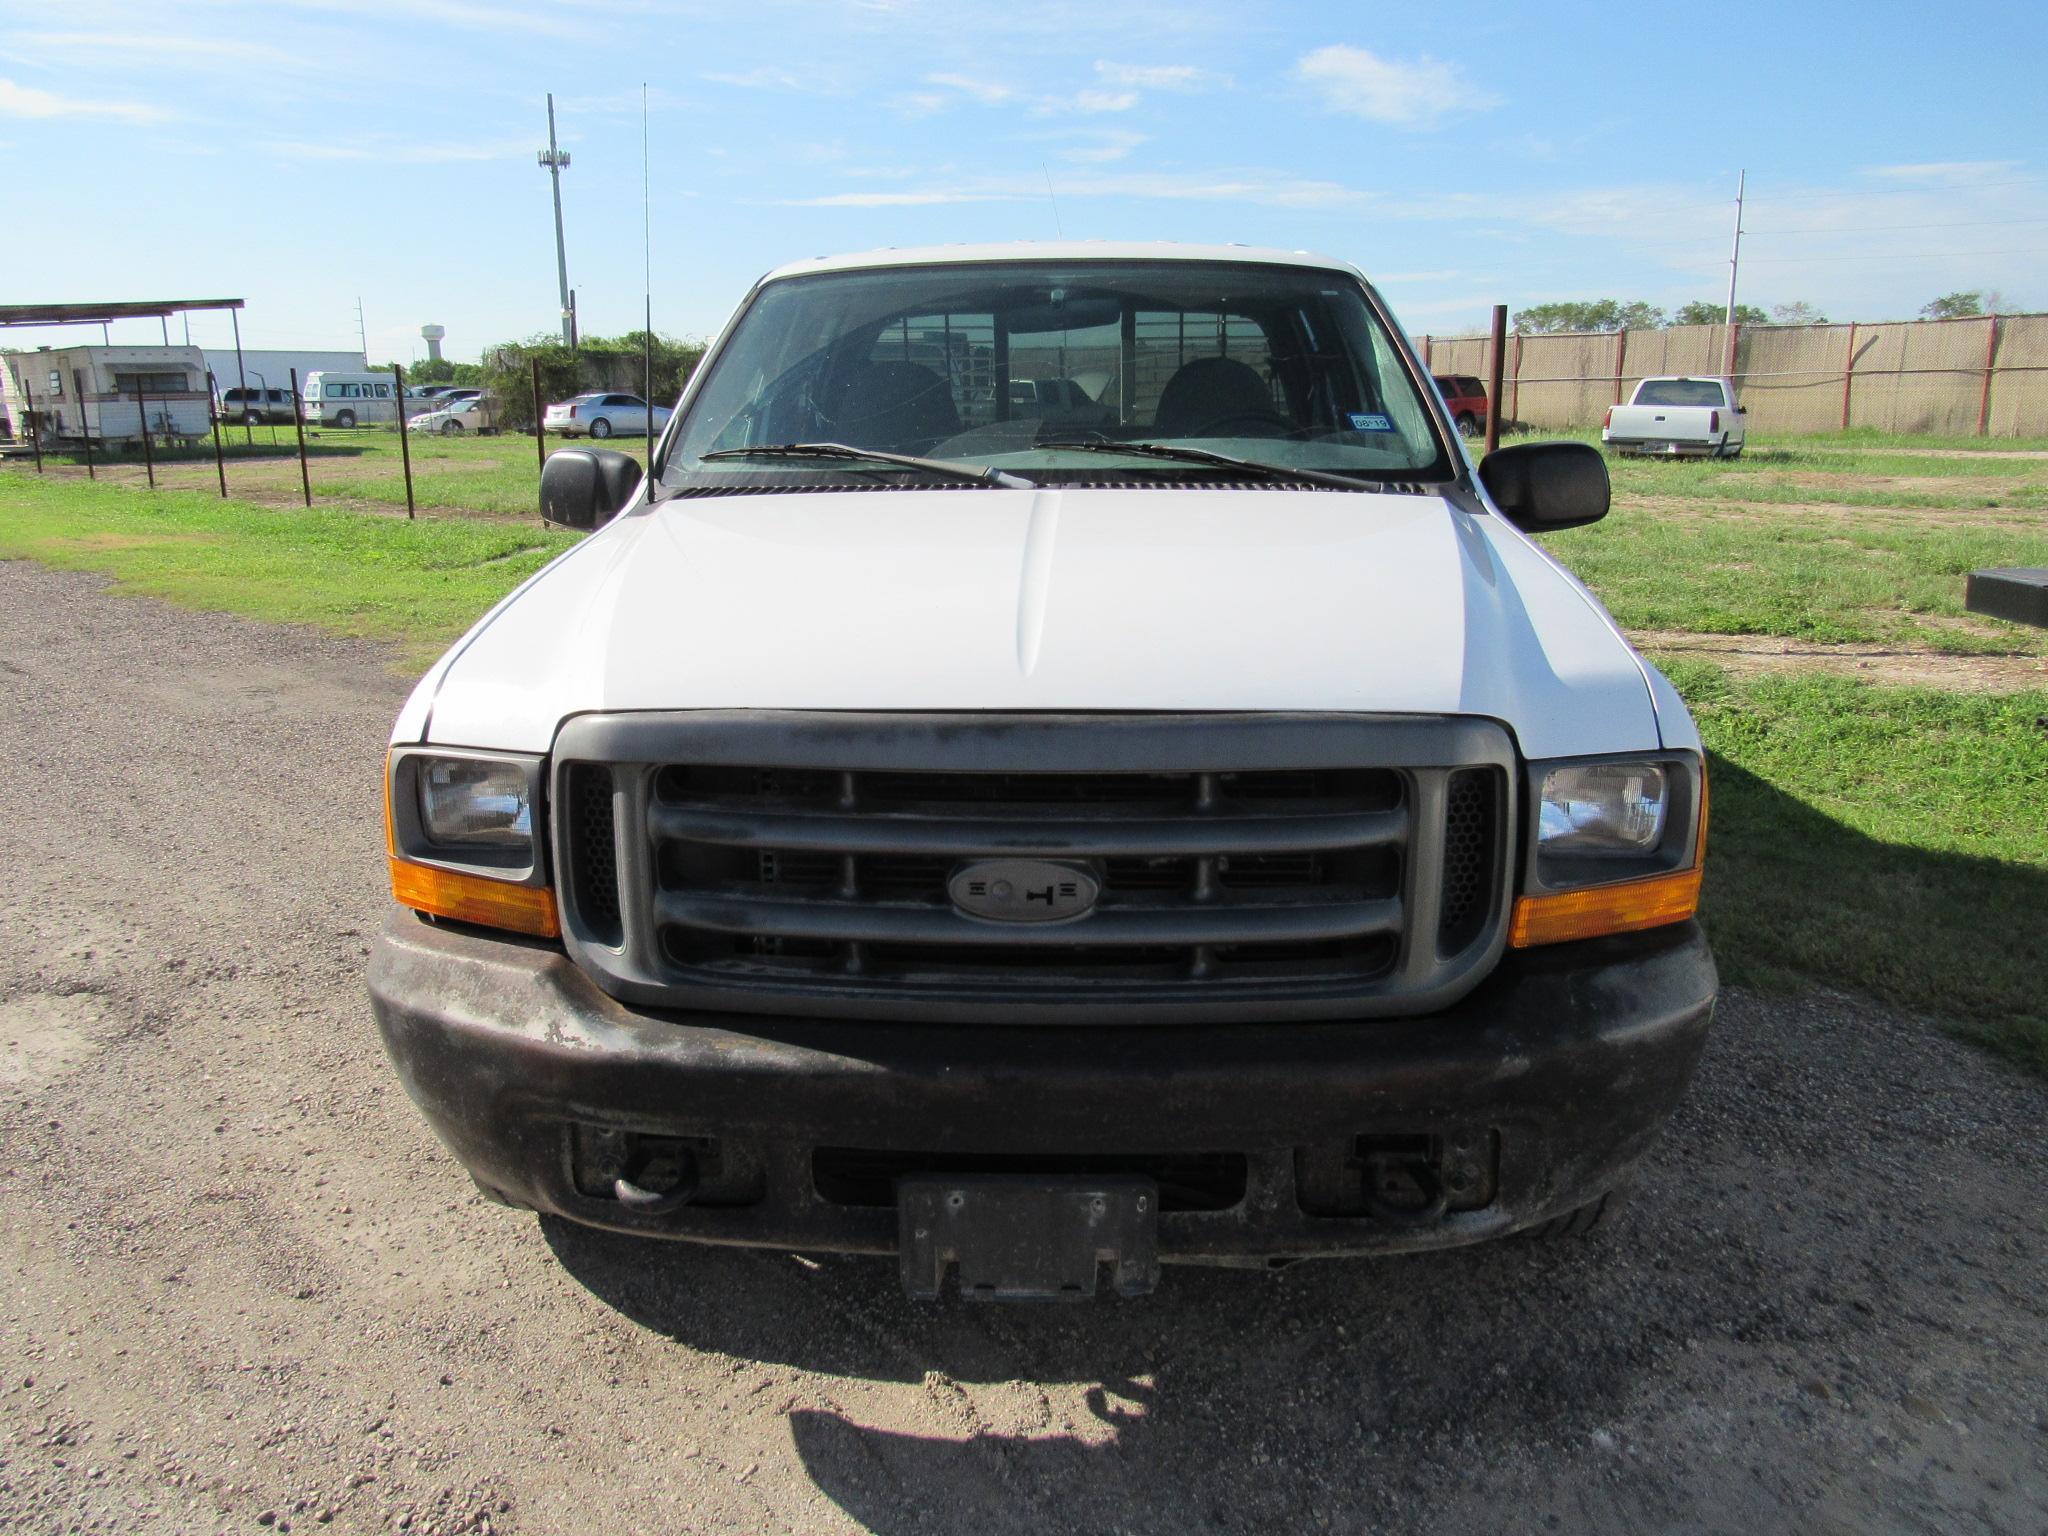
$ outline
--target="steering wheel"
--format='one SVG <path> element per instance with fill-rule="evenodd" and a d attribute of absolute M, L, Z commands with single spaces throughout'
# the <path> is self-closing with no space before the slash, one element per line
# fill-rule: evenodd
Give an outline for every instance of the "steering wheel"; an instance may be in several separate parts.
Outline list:
<path fill-rule="evenodd" d="M 1251 410 L 1230 412 L 1205 421 L 1177 436 L 1196 437 L 1233 434 L 1222 433 L 1218 429 L 1235 424 L 1249 424 L 1263 427 L 1280 429 L 1278 435 L 1285 436 L 1294 434 L 1297 429 L 1293 422 L 1275 412 Z M 1254 433 L 1245 435 L 1275 435 Z"/>

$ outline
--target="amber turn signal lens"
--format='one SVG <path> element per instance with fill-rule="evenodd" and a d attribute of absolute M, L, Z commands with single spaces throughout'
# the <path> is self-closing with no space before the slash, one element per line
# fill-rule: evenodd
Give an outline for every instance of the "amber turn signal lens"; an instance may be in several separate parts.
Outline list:
<path fill-rule="evenodd" d="M 1512 947 L 1529 947 L 1647 929 L 1685 921 L 1695 914 L 1699 900 L 1702 870 L 1695 868 L 1608 886 L 1518 898 L 1513 909 L 1509 940 Z"/>
<path fill-rule="evenodd" d="M 552 890 L 431 867 L 394 857 L 389 860 L 393 898 L 414 910 L 461 921 L 547 938 L 557 938 L 560 932 Z"/>

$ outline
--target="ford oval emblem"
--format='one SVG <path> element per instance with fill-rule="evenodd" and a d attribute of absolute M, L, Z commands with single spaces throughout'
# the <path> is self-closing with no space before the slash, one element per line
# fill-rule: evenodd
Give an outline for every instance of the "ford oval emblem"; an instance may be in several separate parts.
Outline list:
<path fill-rule="evenodd" d="M 968 916 L 996 922 L 1055 922 L 1080 917 L 1092 910 L 1100 892 L 1100 881 L 1083 866 L 1034 860 L 1008 859 L 975 862 L 959 869 L 948 883 L 949 896 L 957 909 Z"/>

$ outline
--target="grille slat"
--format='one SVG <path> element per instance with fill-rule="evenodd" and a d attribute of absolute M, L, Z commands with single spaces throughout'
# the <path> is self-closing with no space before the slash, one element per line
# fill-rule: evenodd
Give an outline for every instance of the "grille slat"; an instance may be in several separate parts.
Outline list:
<path fill-rule="evenodd" d="M 1195 900 L 1125 904 L 1105 899 L 1087 917 L 1064 923 L 999 925 L 964 916 L 948 906 L 904 901 L 761 898 L 714 892 L 688 894 L 663 891 L 655 897 L 656 920 L 663 924 L 748 936 L 783 936 L 797 939 L 944 944 L 990 944 L 998 934 L 1003 944 L 1022 948 L 1168 945 L 1304 943 L 1394 931 L 1401 925 L 1399 900 L 1332 902 L 1281 902 L 1226 906 Z"/>
<path fill-rule="evenodd" d="M 856 854 L 923 851 L 964 856 L 1070 858 L 1121 856 L 1285 853 L 1380 845 L 1399 842 L 1406 833 L 1405 812 L 1395 809 L 1361 813 L 1336 810 L 1275 815 L 1225 809 L 1197 816 L 998 819 L 888 812 L 837 814 L 796 811 L 763 811 L 701 802 L 650 806 L 650 828 L 657 838 L 724 845 Z"/>
<path fill-rule="evenodd" d="M 1473 983 L 1498 945 L 1504 919 L 1510 747 L 1498 728 L 1476 721 L 1342 717 L 1083 717 L 755 716 L 733 713 L 700 730 L 697 719 L 624 728 L 666 755 L 619 754 L 600 766 L 575 761 L 580 723 L 565 727 L 558 783 L 575 790 L 587 768 L 625 787 L 613 900 L 626 932 L 619 964 L 577 950 L 616 995 L 670 1005 L 908 1017 L 923 999 L 953 1020 L 1162 1020 L 1227 1006 L 1243 1018 L 1414 1011 Z M 950 884 L 967 863 L 1007 858 L 1054 861 L 1084 872 L 1100 889 L 1092 908 L 1060 922 L 1006 922 L 956 908 Z M 605 870 L 584 867 L 594 811 L 560 842 L 577 893 L 604 883 Z M 580 893 L 571 914 L 571 942 L 605 937 L 586 917 L 593 909 Z M 1275 743 L 1304 766 L 1271 766 Z"/>

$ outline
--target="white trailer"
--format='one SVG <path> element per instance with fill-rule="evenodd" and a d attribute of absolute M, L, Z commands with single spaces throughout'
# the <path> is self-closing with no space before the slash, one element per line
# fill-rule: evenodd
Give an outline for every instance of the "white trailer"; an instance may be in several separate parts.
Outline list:
<path fill-rule="evenodd" d="M 0 383 L 4 383 L 9 415 L 19 436 L 26 436 L 31 409 L 40 439 L 54 447 L 88 440 L 113 446 L 137 443 L 146 429 L 154 440 L 196 441 L 210 435 L 213 410 L 203 353 L 195 346 L 119 346 L 93 345 L 0 354 Z"/>

